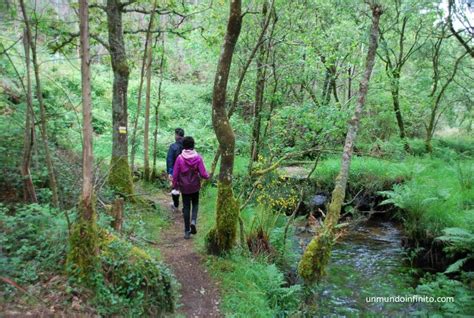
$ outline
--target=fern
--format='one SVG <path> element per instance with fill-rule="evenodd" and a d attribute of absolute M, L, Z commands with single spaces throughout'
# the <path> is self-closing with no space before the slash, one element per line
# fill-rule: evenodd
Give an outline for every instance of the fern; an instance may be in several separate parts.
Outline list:
<path fill-rule="evenodd" d="M 448 252 L 446 253 L 453 255 L 456 253 L 467 253 L 466 257 L 458 260 L 452 264 L 446 269 L 445 273 L 450 273 L 459 272 L 464 264 L 470 259 L 474 258 L 474 233 L 473 233 L 461 228 L 451 227 L 453 228 L 447 228 L 442 231 L 443 235 L 435 239 L 442 242 L 447 244 L 443 251 Z"/>

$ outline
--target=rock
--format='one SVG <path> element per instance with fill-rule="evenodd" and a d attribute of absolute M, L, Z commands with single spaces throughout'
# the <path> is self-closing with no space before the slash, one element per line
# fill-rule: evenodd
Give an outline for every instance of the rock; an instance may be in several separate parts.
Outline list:
<path fill-rule="evenodd" d="M 310 205 L 312 208 L 319 207 L 324 207 L 328 199 L 328 198 L 326 195 L 322 194 L 318 194 L 316 195 L 315 195 L 311 198 Z"/>

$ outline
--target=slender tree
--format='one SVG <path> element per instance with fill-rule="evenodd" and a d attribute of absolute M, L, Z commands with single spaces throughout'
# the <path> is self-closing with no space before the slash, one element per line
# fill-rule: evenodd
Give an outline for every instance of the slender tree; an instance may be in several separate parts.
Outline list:
<path fill-rule="evenodd" d="M 30 169 L 34 139 L 34 118 L 32 97 L 31 74 L 30 52 L 29 43 L 27 39 L 26 31 L 23 40 L 25 56 L 26 74 L 26 97 L 27 105 L 25 113 L 25 118 L 24 141 L 21 169 L 21 173 L 23 181 L 23 190 L 24 201 L 32 203 L 37 202 L 37 198 L 34 185 L 31 176 Z"/>
<path fill-rule="evenodd" d="M 409 151 L 409 146 L 406 137 L 405 125 L 400 104 L 400 81 L 403 68 L 414 53 L 422 47 L 424 43 L 420 37 L 423 26 L 422 21 L 418 20 L 413 31 L 413 39 L 411 43 L 407 40 L 410 30 L 408 29 L 410 19 L 414 19 L 411 11 L 402 8 L 402 1 L 399 0 L 395 2 L 395 15 L 394 19 L 393 30 L 381 31 L 380 38 L 382 53 L 378 55 L 385 65 L 385 70 L 390 82 L 390 89 L 392 100 L 393 108 L 399 130 L 399 136 L 403 143 L 406 151 Z M 390 41 L 386 37 L 385 33 L 394 33 L 396 44 L 391 45 Z"/>
<path fill-rule="evenodd" d="M 441 25 L 441 32 L 437 39 L 433 44 L 431 55 L 432 68 L 433 72 L 431 90 L 429 97 L 431 98 L 428 122 L 424 123 L 426 132 L 425 145 L 426 151 L 432 153 L 432 139 L 441 116 L 447 108 L 442 108 L 442 101 L 446 93 L 448 88 L 454 80 L 459 68 L 460 63 L 469 52 L 466 51 L 454 60 L 454 63 L 451 69 L 442 66 L 450 65 L 447 61 L 442 59 L 441 52 L 442 54 L 442 48 L 447 39 L 447 29 L 445 25 Z M 450 69 L 443 77 L 442 71 L 445 69 Z M 443 78 L 445 79 L 443 83 Z"/>
<path fill-rule="evenodd" d="M 58 190 L 52 157 L 49 149 L 47 127 L 47 119 L 41 83 L 39 65 L 37 57 L 36 42 L 33 38 L 30 22 L 24 2 L 24 0 L 20 0 L 20 5 L 23 16 L 26 29 L 26 35 L 30 50 L 31 50 L 32 60 L 36 85 L 36 94 L 40 110 L 40 128 L 43 145 L 44 147 L 45 159 L 48 172 L 49 184 L 52 194 L 52 205 L 59 208 L 59 199 Z"/>
<path fill-rule="evenodd" d="M 230 12 L 223 46 L 220 55 L 214 82 L 212 106 L 212 121 L 214 130 L 219 143 L 219 147 L 221 151 L 221 160 L 218 184 L 218 189 L 216 211 L 216 226 L 207 234 L 207 246 L 208 252 L 215 254 L 220 254 L 229 250 L 234 246 L 237 229 L 237 224 L 239 216 L 239 204 L 234 196 L 232 186 L 232 181 L 234 161 L 235 136 L 228 117 L 225 106 L 228 80 L 234 51 L 242 27 L 241 0 L 232 0 L 230 3 Z"/>
<path fill-rule="evenodd" d="M 275 0 L 272 0 L 270 6 L 269 10 L 270 14 L 268 14 L 262 28 L 256 43 L 243 67 L 238 80 L 233 96 L 232 104 L 228 111 L 227 116 L 230 119 L 237 107 L 239 101 L 240 93 L 244 79 L 251 64 L 258 50 L 264 43 L 264 37 L 266 33 L 269 26 L 272 15 L 275 16 L 274 22 L 276 22 L 276 15 L 274 12 L 274 8 Z M 211 165 L 210 174 L 210 179 L 212 179 L 214 175 L 217 165 L 221 155 L 221 150 L 219 147 L 216 152 Z"/>
<path fill-rule="evenodd" d="M 164 74 L 164 67 L 165 49 L 164 34 L 161 37 L 161 47 L 162 47 L 161 51 L 159 67 L 160 73 L 158 88 L 158 94 L 156 103 L 154 109 L 154 122 L 155 126 L 153 134 L 153 156 L 152 175 L 151 179 L 155 179 L 157 173 L 156 169 L 157 153 L 157 141 L 158 137 L 159 117 L 159 108 L 161 104 L 162 96 L 162 86 Z"/>
<path fill-rule="evenodd" d="M 331 203 L 323 226 L 309 244 L 306 249 L 299 264 L 298 270 L 301 277 L 307 282 L 312 282 L 319 279 L 324 273 L 325 266 L 327 265 L 335 239 L 335 230 L 340 214 L 341 207 L 344 200 L 354 143 L 356 139 L 360 121 L 368 90 L 371 75 L 375 62 L 375 58 L 378 44 L 380 15 L 382 15 L 382 8 L 378 3 L 371 4 L 372 18 L 372 22 L 369 45 L 365 66 L 365 71 L 360 83 L 358 100 L 352 117 L 348 124 L 348 129 L 343 150 L 340 170 L 335 182 L 335 187 L 332 193 Z"/>
<path fill-rule="evenodd" d="M 68 268 L 72 270 L 71 274 L 90 279 L 89 275 L 95 271 L 97 264 L 98 245 L 93 188 L 93 145 L 92 114 L 90 59 L 89 47 L 88 0 L 79 0 L 80 33 L 81 76 L 82 92 L 83 135 L 82 152 L 82 192 L 79 205 L 79 217 L 74 225 L 70 238 L 70 250 L 68 256 Z"/>
<path fill-rule="evenodd" d="M 150 114 L 151 90 L 152 66 L 152 62 L 153 52 L 151 43 L 149 43 L 147 55 L 146 72 L 146 93 L 145 108 L 144 139 L 144 176 L 145 180 L 149 181 L 151 176 L 150 168 L 149 151 L 149 136 Z M 150 21 L 151 26 L 150 29 L 153 27 L 153 20 L 155 15 L 152 11 Z M 156 8 L 156 0 L 153 7 Z"/>
<path fill-rule="evenodd" d="M 136 137 L 138 128 L 138 123 L 141 113 L 142 93 L 145 74 L 148 70 L 148 63 L 149 55 L 151 47 L 151 33 L 155 16 L 155 12 L 157 4 L 157 1 L 154 1 L 153 7 L 150 16 L 150 21 L 149 21 L 145 36 L 145 43 L 142 62 L 138 92 L 137 106 L 136 113 L 133 123 L 133 127 L 131 139 L 131 169 L 135 169 L 135 162 L 136 150 L 138 146 L 136 141 Z"/>

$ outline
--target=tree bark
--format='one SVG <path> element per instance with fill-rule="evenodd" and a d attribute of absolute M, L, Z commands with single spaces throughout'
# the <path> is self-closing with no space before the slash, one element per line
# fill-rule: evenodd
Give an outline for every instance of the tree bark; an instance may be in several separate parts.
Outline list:
<path fill-rule="evenodd" d="M 240 75 L 235 89 L 231 106 L 226 116 L 230 119 L 237 107 L 239 99 L 240 91 L 248 69 L 252 62 L 258 50 L 264 41 L 264 37 L 268 28 L 274 8 L 275 0 L 272 0 L 267 17 L 257 40 L 256 44 L 248 58 L 244 66 Z M 212 180 L 219 160 L 221 155 L 221 150 L 222 149 L 218 148 L 213 159 L 209 175 L 210 175 L 209 180 Z"/>
<path fill-rule="evenodd" d="M 36 44 L 33 40 L 29 18 L 25 7 L 24 0 L 20 0 L 20 5 L 23 16 L 26 29 L 26 35 L 31 52 L 36 84 L 36 93 L 40 110 L 41 123 L 40 125 L 41 135 L 45 153 L 45 159 L 48 172 L 49 181 L 49 185 L 52 192 L 52 205 L 55 207 L 59 207 L 59 199 L 58 190 L 52 157 L 51 156 L 48 141 L 46 111 L 43 98 L 40 76 L 39 64 L 37 58 Z"/>
<path fill-rule="evenodd" d="M 79 206 L 79 217 L 73 227 L 70 237 L 70 250 L 68 254 L 68 268 L 72 270 L 70 274 L 85 278 L 86 284 L 93 285 L 96 271 L 98 267 L 98 244 L 95 207 L 93 189 L 94 184 L 93 179 L 93 147 L 92 140 L 93 136 L 92 123 L 92 108 L 90 74 L 89 32 L 88 19 L 88 0 L 79 0 L 80 37 L 81 73 L 82 95 L 83 131 L 82 156 L 82 193 Z"/>
<path fill-rule="evenodd" d="M 83 112 L 83 133 L 82 156 L 82 174 L 83 178 L 82 183 L 82 215 L 85 220 L 91 221 L 94 215 L 93 200 L 93 188 L 94 184 L 93 179 L 93 140 L 92 115 L 91 82 L 89 41 L 88 8 L 88 0 L 81 0 L 79 13 L 80 21 L 80 41 L 81 63 L 82 104 Z"/>
<path fill-rule="evenodd" d="M 325 219 L 324 224 L 309 244 L 306 249 L 299 264 L 298 270 L 301 277 L 308 283 L 318 280 L 324 273 L 325 267 L 329 261 L 331 252 L 335 239 L 335 228 L 339 219 L 341 207 L 344 200 L 354 143 L 356 139 L 360 121 L 368 90 L 371 75 L 375 61 L 375 57 L 378 44 L 379 28 L 379 23 L 382 12 L 381 6 L 377 4 L 371 4 L 372 16 L 372 26 L 371 26 L 369 47 L 367 55 L 364 74 L 360 83 L 358 100 L 353 116 L 349 122 L 344 148 L 342 155 L 341 166 L 339 173 L 335 181 L 335 187 L 333 191 L 328 213 Z"/>
<path fill-rule="evenodd" d="M 113 80 L 112 113 L 113 127 L 112 154 L 109 178 L 109 184 L 114 190 L 123 195 L 131 195 L 133 192 L 133 186 L 128 159 L 128 115 L 127 96 L 129 76 L 129 68 L 127 60 L 123 35 L 122 22 L 122 6 L 120 0 L 107 0 L 106 11 L 108 26 L 108 39 L 114 79 Z"/>
<path fill-rule="evenodd" d="M 157 143 L 158 133 L 159 119 L 159 115 L 158 111 L 161 104 L 162 94 L 162 86 L 164 74 L 164 66 L 165 48 L 164 35 L 162 35 L 162 50 L 160 60 L 159 71 L 160 69 L 160 75 L 158 89 L 158 95 L 154 110 L 154 119 L 155 127 L 153 135 L 153 160 L 152 175 L 152 179 L 155 179 L 157 174 L 156 168 L 157 154 Z"/>
<path fill-rule="evenodd" d="M 26 97 L 27 105 L 25 113 L 25 119 L 24 142 L 21 171 L 23 182 L 23 192 L 24 201 L 30 203 L 37 203 L 37 198 L 34 185 L 31 176 L 30 169 L 32 154 L 32 149 L 34 141 L 34 128 L 32 95 L 31 76 L 30 49 L 27 38 L 26 31 L 23 40 L 25 56 L 26 74 Z"/>
<path fill-rule="evenodd" d="M 134 119 L 133 126 L 131 141 L 131 170 L 135 169 L 135 158 L 137 146 L 136 143 L 136 137 L 138 125 L 139 118 L 141 113 L 141 106 L 143 86 L 144 79 L 147 68 L 147 63 L 150 49 L 151 45 L 151 31 L 153 24 L 155 14 L 151 12 L 151 15 L 146 34 L 145 39 L 145 45 L 143 55 L 138 92 L 138 96 L 137 105 L 136 115 Z M 154 1 L 152 12 L 156 10 L 157 1 Z"/>
<path fill-rule="evenodd" d="M 469 52 L 465 52 L 465 53 L 459 56 L 455 61 L 452 72 L 441 87 L 440 91 L 434 97 L 431 108 L 430 119 L 429 117 L 428 125 L 426 125 L 426 129 L 427 135 L 426 134 L 425 145 L 426 151 L 430 153 L 432 152 L 432 140 L 437 124 L 442 112 L 439 111 L 441 101 L 448 87 L 454 79 L 459 68 L 459 65 L 462 60 Z M 434 69 L 439 67 L 438 61 L 433 65 Z M 435 73 L 440 71 L 435 70 Z M 440 49 L 441 45 L 437 48 Z M 440 54 L 439 50 L 437 54 Z M 432 86 L 438 86 L 437 84 Z"/>
<path fill-rule="evenodd" d="M 212 111 L 212 119 L 213 127 L 217 137 L 221 151 L 221 159 L 216 210 L 216 227 L 209 232 L 207 236 L 207 248 L 209 253 L 216 254 L 220 254 L 231 249 L 234 245 L 237 231 L 237 225 L 239 214 L 239 205 L 233 194 L 232 184 L 232 180 L 234 160 L 235 136 L 229 121 L 225 107 L 227 86 L 234 50 L 240 33 L 242 24 L 241 5 L 241 0 L 234 0 L 230 2 L 230 13 L 223 45 L 220 56 L 215 77 L 213 92 Z"/>
<path fill-rule="evenodd" d="M 151 86 L 152 70 L 151 63 L 152 65 L 152 47 L 149 42 L 149 46 L 147 54 L 146 75 L 146 91 L 145 112 L 144 135 L 144 177 L 146 181 L 150 181 L 151 172 L 150 174 L 149 151 L 149 134 L 150 112 Z M 150 20 L 151 29 L 153 25 L 154 14 L 152 13 Z M 156 0 L 154 3 L 154 9 L 156 6 Z"/>
<path fill-rule="evenodd" d="M 255 87 L 255 99 L 253 117 L 254 117 L 250 154 L 249 166 L 248 170 L 250 175 L 254 161 L 255 163 L 258 159 L 260 139 L 261 113 L 263 107 L 266 78 L 266 63 L 265 59 L 269 46 L 268 39 L 267 43 L 261 45 L 259 49 L 259 53 L 256 60 L 257 71 Z M 268 6 L 267 1 L 264 1 L 262 9 L 263 20 L 262 27 L 262 31 L 266 29 L 266 21 Z"/>

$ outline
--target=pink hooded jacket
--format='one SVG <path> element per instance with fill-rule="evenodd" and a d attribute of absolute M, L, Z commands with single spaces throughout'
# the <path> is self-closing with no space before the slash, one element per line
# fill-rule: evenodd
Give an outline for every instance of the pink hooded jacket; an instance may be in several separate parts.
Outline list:
<path fill-rule="evenodd" d="M 201 186 L 201 178 L 206 179 L 210 178 L 205 168 L 202 157 L 194 150 L 188 149 L 187 151 L 185 148 L 177 158 L 173 170 L 173 188 L 180 190 L 184 194 L 189 194 L 194 193 L 199 191 Z M 189 174 L 190 170 L 195 170 L 197 177 L 193 178 L 187 178 L 185 183 L 184 175 Z M 186 183 L 190 180 L 194 181 L 191 183 Z"/>

